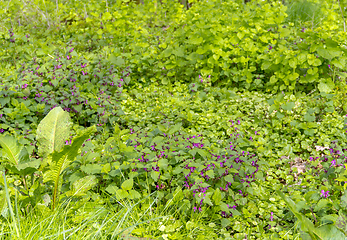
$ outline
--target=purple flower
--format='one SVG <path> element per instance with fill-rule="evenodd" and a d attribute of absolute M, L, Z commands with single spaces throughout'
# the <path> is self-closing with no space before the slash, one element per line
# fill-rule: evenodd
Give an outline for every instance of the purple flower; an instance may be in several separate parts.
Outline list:
<path fill-rule="evenodd" d="M 273 221 L 273 212 L 271 212 L 270 221 Z"/>
<path fill-rule="evenodd" d="M 331 66 L 332 65 L 328 65 L 329 69 Z"/>
<path fill-rule="evenodd" d="M 331 166 L 329 167 L 336 166 L 336 160 L 334 158 L 331 162 Z"/>
<path fill-rule="evenodd" d="M 269 47 L 269 50 L 273 49 L 272 48 L 271 44 Z"/>
<path fill-rule="evenodd" d="M 73 48 L 69 50 L 69 54 L 70 53 L 75 49 Z"/>
<path fill-rule="evenodd" d="M 0 131 L 0 133 L 3 133 L 4 131 L 5 130 L 1 128 Z"/>
<path fill-rule="evenodd" d="M 329 193 L 329 191 L 326 191 L 326 192 L 323 190 L 321 190 L 321 197 L 326 198 L 330 196 Z"/>

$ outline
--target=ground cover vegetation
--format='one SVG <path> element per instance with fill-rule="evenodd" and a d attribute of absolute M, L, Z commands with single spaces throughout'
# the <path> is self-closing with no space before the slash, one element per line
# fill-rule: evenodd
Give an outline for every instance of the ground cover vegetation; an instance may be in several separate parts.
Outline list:
<path fill-rule="evenodd" d="M 347 51 L 344 1 L 333 0 L 267 1 L 256 0 L 248 1 L 217 0 L 199 1 L 77 1 L 0 1 L 0 154 L 1 158 L 0 203 L 1 239 L 295 239 L 345 239 L 347 232 L 347 170 L 347 152 L 346 57 Z"/>

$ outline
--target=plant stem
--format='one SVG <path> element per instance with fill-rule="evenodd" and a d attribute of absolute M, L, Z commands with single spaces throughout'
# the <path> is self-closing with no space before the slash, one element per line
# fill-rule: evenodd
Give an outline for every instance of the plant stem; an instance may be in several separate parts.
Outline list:
<path fill-rule="evenodd" d="M 310 207 L 311 212 L 315 221 L 316 224 L 318 222 L 316 218 L 312 209 L 312 207 Z"/>
<path fill-rule="evenodd" d="M 24 186 L 27 192 L 28 192 L 28 188 L 26 182 L 24 174 L 22 177 Z"/>
<path fill-rule="evenodd" d="M 10 214 L 14 225 L 18 240 L 19 238 L 20 240 L 20 236 L 19 231 L 17 226 L 16 221 L 11 204 L 10 199 L 10 197 L 7 185 L 5 173 L 3 170 L 3 176 L 5 189 L 6 197 L 7 202 Z"/>

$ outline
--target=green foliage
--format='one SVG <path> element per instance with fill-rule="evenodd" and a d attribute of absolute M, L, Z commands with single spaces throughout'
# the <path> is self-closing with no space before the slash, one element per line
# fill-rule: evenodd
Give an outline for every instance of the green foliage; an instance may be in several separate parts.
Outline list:
<path fill-rule="evenodd" d="M 173 239 L 316 239 L 343 238 L 346 233 L 346 130 L 346 36 L 341 16 L 345 12 L 343 2 L 310 0 L 281 3 L 277 1 L 189 1 L 189 11 L 177 1 L 90 1 L 86 2 L 66 1 L 53 2 L 12 0 L 0 3 L 0 150 L 1 168 L 5 176 L 0 182 L 0 220 L 5 239 L 11 234 L 21 238 L 45 238 L 108 239 L 128 238 Z"/>
<path fill-rule="evenodd" d="M 83 143 L 90 135 L 96 131 L 96 127 L 94 126 L 86 129 L 82 132 L 72 139 L 72 145 L 65 145 L 60 152 L 54 151 L 46 160 L 49 165 L 49 169 L 43 172 L 43 182 L 53 181 L 53 196 L 52 209 L 54 209 L 57 203 L 62 182 L 61 181 L 62 176 L 61 176 L 64 171 L 69 165 L 75 159 L 78 154 L 79 149 Z M 74 186 L 76 192 L 76 186 Z"/>

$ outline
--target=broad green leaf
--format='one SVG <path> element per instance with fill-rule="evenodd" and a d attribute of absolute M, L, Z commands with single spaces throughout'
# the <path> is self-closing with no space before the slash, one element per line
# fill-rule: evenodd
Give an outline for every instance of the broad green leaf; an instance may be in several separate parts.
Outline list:
<path fill-rule="evenodd" d="M 169 164 L 167 159 L 165 158 L 161 158 L 158 162 L 158 166 L 162 169 L 166 170 L 168 165 Z"/>
<path fill-rule="evenodd" d="M 108 12 L 104 12 L 106 13 L 103 13 L 102 20 L 105 21 L 112 19 L 112 15 Z"/>
<path fill-rule="evenodd" d="M 284 200 L 287 205 L 287 206 L 296 217 L 301 223 L 303 228 L 301 229 L 304 231 L 309 233 L 311 237 L 315 237 L 316 235 L 319 239 L 323 240 L 324 238 L 321 237 L 322 233 L 319 229 L 315 228 L 313 223 L 304 215 L 301 213 L 297 211 L 295 204 L 292 200 L 284 195 L 281 191 L 277 190 L 276 189 L 276 193 Z"/>
<path fill-rule="evenodd" d="M 106 189 L 105 189 L 108 193 L 113 194 L 115 194 L 118 189 L 119 189 L 116 185 L 115 183 L 110 183 L 112 184 L 108 185 Z"/>
<path fill-rule="evenodd" d="M 138 191 L 134 190 L 130 190 L 129 193 L 129 198 L 132 199 L 136 199 L 141 198 L 141 195 Z"/>
<path fill-rule="evenodd" d="M 329 81 L 325 82 L 321 82 L 318 84 L 318 88 L 321 93 L 323 92 L 326 93 L 330 93 L 333 89 L 335 87 L 333 82 L 332 81 Z"/>
<path fill-rule="evenodd" d="M 125 63 L 125 62 L 121 56 L 117 56 L 119 57 L 112 55 L 108 58 L 109 61 L 119 67 L 122 67 Z"/>
<path fill-rule="evenodd" d="M 188 42 L 196 45 L 201 44 L 203 42 L 203 38 L 201 37 L 194 36 L 190 37 L 190 38 Z"/>
<path fill-rule="evenodd" d="M 197 151 L 200 155 L 202 157 L 205 159 L 209 156 L 209 153 L 205 150 L 201 149 L 197 149 Z"/>
<path fill-rule="evenodd" d="M 341 209 L 340 209 L 338 218 L 335 223 L 335 226 L 342 230 L 343 231 L 345 232 L 343 233 L 347 233 L 347 217 Z"/>
<path fill-rule="evenodd" d="M 86 194 L 91 188 L 95 186 L 98 182 L 95 176 L 93 175 L 89 175 L 78 180 L 73 183 L 72 190 L 66 195 L 71 196 L 82 196 Z"/>
<path fill-rule="evenodd" d="M 131 178 L 126 180 L 122 183 L 121 188 L 124 190 L 131 190 L 133 186 L 133 179 Z"/>
<path fill-rule="evenodd" d="M 159 176 L 159 172 L 155 171 L 151 171 L 151 176 L 154 181 L 158 181 Z"/>
<path fill-rule="evenodd" d="M 317 53 L 322 57 L 326 59 L 331 59 L 335 57 L 340 56 L 342 54 L 342 50 L 341 52 L 338 48 L 326 48 L 326 49 L 322 46 L 321 46 L 317 48 Z"/>
<path fill-rule="evenodd" d="M 119 199 L 123 199 L 127 197 L 128 197 L 129 194 L 126 190 L 122 189 L 118 189 L 116 192 L 116 197 Z"/>
<path fill-rule="evenodd" d="M 222 228 L 224 228 L 230 225 L 231 224 L 230 220 L 226 218 L 222 218 L 221 220 L 221 224 Z"/>
<path fill-rule="evenodd" d="M 222 199 L 222 195 L 219 188 L 216 188 L 216 189 L 213 194 L 212 197 L 213 202 L 214 200 L 214 204 L 219 205 L 220 205 L 220 203 Z"/>
<path fill-rule="evenodd" d="M 155 137 L 152 141 L 152 145 L 154 143 L 158 144 L 163 142 L 164 141 L 164 137 L 159 136 Z"/>
<path fill-rule="evenodd" d="M 12 165 L 17 165 L 21 162 L 27 162 L 29 158 L 28 154 L 24 152 L 23 151 L 23 147 L 20 146 L 15 138 L 16 137 L 8 136 L 0 136 L 0 144 L 2 148 L 1 150 L 2 156 L 2 158 Z"/>
<path fill-rule="evenodd" d="M 316 206 L 315 205 L 314 211 L 317 212 L 328 205 L 329 203 L 330 202 L 326 199 L 320 199 Z"/>
<path fill-rule="evenodd" d="M 291 59 L 290 58 L 289 64 L 291 68 L 296 68 L 297 64 L 297 59 L 295 58 Z"/>
<path fill-rule="evenodd" d="M 283 109 L 287 111 L 291 111 L 292 109 L 295 105 L 295 103 L 293 102 L 288 102 L 286 103 L 281 106 L 282 108 Z"/>
<path fill-rule="evenodd" d="M 337 239 L 345 240 L 346 238 L 346 237 L 343 232 L 339 231 L 337 227 L 332 224 L 326 224 L 328 225 L 324 225 L 318 228 L 320 231 L 320 235 L 318 236 L 322 239 L 327 240 L 339 240 Z"/>
<path fill-rule="evenodd" d="M 70 127 L 72 123 L 70 119 L 69 113 L 64 111 L 61 107 L 56 107 L 49 112 L 46 117 L 42 120 L 38 126 L 36 138 L 38 142 L 38 147 L 39 153 L 44 157 L 54 152 L 59 152 L 65 144 L 65 141 L 69 138 L 71 133 L 70 131 Z"/>
<path fill-rule="evenodd" d="M 168 134 L 172 135 L 173 134 L 178 131 L 179 131 L 182 125 L 183 124 L 179 123 L 170 128 Z"/>
<path fill-rule="evenodd" d="M 304 116 L 304 120 L 308 122 L 312 122 L 315 121 L 316 117 L 315 119 L 315 116 L 308 113 L 307 112 Z"/>
<path fill-rule="evenodd" d="M 101 171 L 103 167 L 101 165 L 97 164 L 86 164 L 85 166 L 81 166 L 81 170 L 86 173 L 89 174 L 96 174 L 101 173 Z"/>

